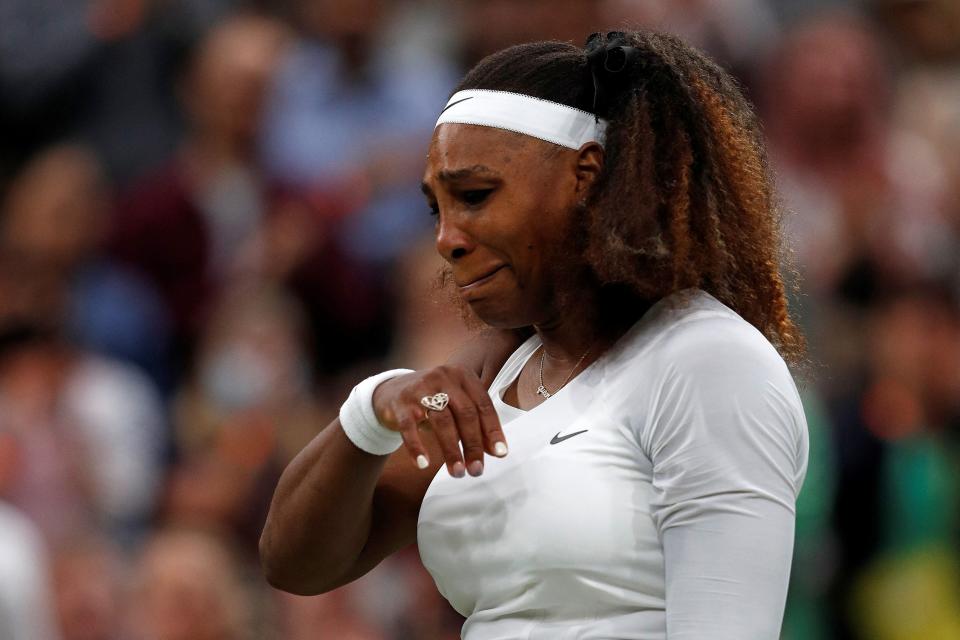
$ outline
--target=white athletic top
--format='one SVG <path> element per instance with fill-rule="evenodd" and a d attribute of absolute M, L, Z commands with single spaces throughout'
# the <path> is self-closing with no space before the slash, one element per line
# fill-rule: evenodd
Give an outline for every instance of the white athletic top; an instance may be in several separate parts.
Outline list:
<path fill-rule="evenodd" d="M 504 404 L 502 394 L 541 343 L 534 335 L 509 358 L 490 388 L 511 451 L 503 460 L 487 456 L 483 476 L 454 479 L 441 468 L 429 487 L 419 513 L 418 542 L 421 558 L 443 594 L 465 618 L 463 640 L 775 640 L 779 635 L 792 556 L 795 501 L 805 473 L 808 450 L 806 423 L 797 389 L 784 361 L 759 331 L 709 294 L 694 288 L 660 300 L 606 353 L 544 403 L 527 412 Z"/>

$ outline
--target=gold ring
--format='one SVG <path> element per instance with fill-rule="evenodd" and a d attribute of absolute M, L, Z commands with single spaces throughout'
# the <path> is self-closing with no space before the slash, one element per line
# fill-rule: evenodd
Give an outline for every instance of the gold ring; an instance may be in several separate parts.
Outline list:
<path fill-rule="evenodd" d="M 440 392 L 433 395 L 429 395 L 425 396 L 420 399 L 420 404 L 429 411 L 441 411 L 445 409 L 449 402 L 449 395 L 443 392 Z"/>

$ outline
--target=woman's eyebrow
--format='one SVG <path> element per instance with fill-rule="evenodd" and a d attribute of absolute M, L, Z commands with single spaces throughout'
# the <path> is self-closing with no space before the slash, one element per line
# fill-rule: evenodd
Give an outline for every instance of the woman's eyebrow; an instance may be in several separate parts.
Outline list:
<path fill-rule="evenodd" d="M 461 181 L 470 178 L 480 177 L 482 178 L 497 179 L 501 177 L 500 173 L 485 165 L 473 165 L 473 166 L 457 169 L 452 169 L 442 170 L 437 173 L 437 179 L 441 182 L 448 183 Z M 420 186 L 422 192 L 428 197 L 433 197 L 433 192 L 427 182 L 423 181 Z"/>
<path fill-rule="evenodd" d="M 437 174 L 439 179 L 444 182 L 452 182 L 462 180 L 473 177 L 481 177 L 500 178 L 500 173 L 484 165 L 472 165 L 474 166 L 458 169 L 442 170 Z"/>

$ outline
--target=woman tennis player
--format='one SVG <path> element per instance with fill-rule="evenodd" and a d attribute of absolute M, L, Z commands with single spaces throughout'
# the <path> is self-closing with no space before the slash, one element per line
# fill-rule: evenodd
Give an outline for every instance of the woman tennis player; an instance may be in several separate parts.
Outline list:
<path fill-rule="evenodd" d="M 436 217 L 436 242 L 463 303 L 485 324 L 504 331 L 483 334 L 448 365 L 422 371 L 395 370 L 367 379 L 355 387 L 335 420 L 290 465 L 279 482 L 261 542 L 262 559 L 271 584 L 294 593 L 317 594 L 351 581 L 414 540 L 441 593 L 467 618 L 462 631 L 465 640 L 522 639 L 777 639 L 791 564 L 795 502 L 805 471 L 808 448 L 804 412 L 786 361 L 800 362 L 804 344 L 788 313 L 779 264 L 778 214 L 755 117 L 728 74 L 670 35 L 615 32 L 591 37 L 585 49 L 554 41 L 516 46 L 494 54 L 471 69 L 440 114 L 430 148 L 422 187 Z"/>

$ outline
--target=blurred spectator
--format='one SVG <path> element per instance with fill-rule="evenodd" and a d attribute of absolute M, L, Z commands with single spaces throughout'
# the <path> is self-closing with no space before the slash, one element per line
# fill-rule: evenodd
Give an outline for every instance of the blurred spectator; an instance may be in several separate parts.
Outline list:
<path fill-rule="evenodd" d="M 956 567 L 960 565 L 955 543 L 960 527 L 956 504 L 960 503 L 960 491 L 954 471 L 960 451 L 960 312 L 955 299 L 941 288 L 928 286 L 891 297 L 869 314 L 870 350 L 863 394 L 846 405 L 845 420 L 838 425 L 838 451 L 841 463 L 835 520 L 842 551 L 836 594 L 837 601 L 856 606 L 842 613 L 843 628 L 854 637 L 891 639 L 952 637 L 960 626 Z M 902 591 L 909 596 L 897 596 L 905 603 L 916 596 L 919 607 L 907 607 L 894 619 L 887 615 L 894 593 Z"/>
<path fill-rule="evenodd" d="M 509 0 L 461 0 L 461 56 L 464 68 L 469 68 L 485 56 L 512 45 L 540 40 L 560 40 L 582 45 L 590 33 L 606 28 L 619 26 L 628 15 L 622 15 L 616 10 L 611 10 L 611 15 L 603 15 L 603 2 L 596 0 L 527 0 L 520 2 Z"/>
<path fill-rule="evenodd" d="M 199 46 L 180 88 L 190 127 L 177 155 L 161 170 L 143 179 L 121 199 L 111 242 L 113 253 L 145 276 L 162 295 L 172 316 L 180 368 L 205 320 L 209 300 L 222 280 L 239 268 L 245 254 L 253 251 L 254 239 L 264 213 L 265 186 L 253 158 L 262 94 L 287 39 L 286 30 L 278 23 L 265 17 L 238 14 L 216 25 Z"/>
<path fill-rule="evenodd" d="M 860 621 L 859 637 L 875 640 L 905 640 L 950 639 L 960 637 L 960 578 L 960 562 L 954 549 L 942 547 L 922 549 L 882 558 L 863 576 L 852 604 L 855 617 Z"/>
<path fill-rule="evenodd" d="M 261 415 L 276 433 L 277 444 L 285 461 L 291 459 L 314 435 L 318 426 L 312 415 L 311 375 L 305 342 L 305 318 L 296 301 L 279 290 L 263 287 L 239 287 L 224 296 L 210 322 L 200 351 L 196 377 L 190 386 L 184 389 L 178 403 L 178 441 L 183 452 L 194 452 L 209 448 L 233 420 L 231 416 L 241 418 Z"/>
<path fill-rule="evenodd" d="M 57 411 L 57 397 L 63 384 L 65 360 L 62 350 L 47 331 L 29 327 L 7 327 L 0 339 L 0 399 L 2 431 L 14 440 L 18 463 L 6 481 L 5 494 L 10 501 L 22 508 L 50 541 L 59 540 L 75 530 L 88 526 L 92 507 L 92 492 L 79 435 L 76 431 L 63 425 Z"/>
<path fill-rule="evenodd" d="M 603 0 L 604 24 L 624 24 L 639 25 L 676 34 L 689 43 L 700 48 L 750 86 L 755 79 L 752 75 L 757 71 L 755 61 L 768 56 L 780 37 L 780 28 L 777 17 L 767 0 Z"/>
<path fill-rule="evenodd" d="M 238 535 L 251 559 L 256 556 L 257 544 L 273 488 L 281 470 L 329 418 L 319 415 L 312 395 L 311 372 L 304 340 L 304 317 L 295 300 L 265 287 L 242 287 L 225 296 L 212 317 L 199 352 L 195 374 L 178 394 L 175 406 L 176 440 L 180 461 L 173 469 L 165 515 L 169 520 L 228 528 Z"/>
<path fill-rule="evenodd" d="M 340 211 L 340 195 L 282 185 L 285 175 L 272 182 L 262 171 L 255 153 L 263 94 L 288 43 L 288 32 L 280 23 L 260 15 L 236 14 L 217 25 L 201 43 L 184 80 L 182 92 L 191 124 L 179 152 L 161 171 L 144 179 L 120 200 L 112 242 L 112 252 L 148 278 L 161 293 L 174 320 L 176 373 L 185 373 L 219 291 L 235 280 L 264 280 L 288 286 L 305 304 L 313 341 L 315 370 L 328 376 L 357 360 L 382 354 L 389 339 L 389 306 L 380 275 L 345 255 L 335 231 L 339 225 L 333 212 Z"/>
<path fill-rule="evenodd" d="M 870 0 L 869 4 L 904 52 L 916 61 L 934 65 L 945 63 L 954 66 L 960 54 L 960 6 L 952 0 Z"/>
<path fill-rule="evenodd" d="M 422 565 L 415 549 L 411 546 L 386 560 L 369 574 L 350 584 L 321 596 L 305 598 L 277 592 L 281 633 L 286 640 L 317 640 L 351 638 L 358 640 L 453 640 L 459 638 L 463 620 L 438 592 L 432 578 Z"/>
<path fill-rule="evenodd" d="M 72 532 L 99 525 L 121 543 L 132 543 L 152 512 L 164 432 L 164 420 L 158 395 L 144 376 L 128 366 L 73 349 L 43 327 L 26 325 L 4 331 L 0 353 L 0 428 L 16 438 L 22 462 L 8 486 L 8 496 L 37 522 L 50 541 L 70 538 Z"/>
<path fill-rule="evenodd" d="M 948 172 L 933 143 L 902 125 L 894 110 L 898 88 L 878 36 L 865 21 L 850 14 L 831 13 L 813 19 L 787 33 L 767 72 L 761 101 L 787 212 L 786 228 L 804 274 L 805 296 L 801 307 L 815 354 L 826 367 L 819 375 L 833 429 L 830 440 L 836 487 L 830 523 L 836 545 L 821 537 L 833 554 L 829 596 L 821 600 L 829 616 L 820 631 L 834 638 L 878 638 L 875 610 L 853 605 L 864 591 L 877 563 L 903 553 L 926 552 L 957 534 L 957 523 L 951 518 L 920 517 L 913 509 L 946 515 L 957 513 L 956 486 L 931 479 L 943 477 L 952 443 L 945 431 L 955 421 L 960 357 L 957 352 L 956 303 L 925 284 L 955 278 L 958 237 L 950 220 Z M 912 635 L 883 637 L 914 638 L 938 637 L 916 626 Z M 912 486 L 924 489 L 907 497 L 902 492 Z M 903 294 L 918 289 L 917 297 Z"/>
<path fill-rule="evenodd" d="M 130 272 L 100 254 L 109 222 L 109 203 L 107 187 L 96 159 L 82 147 L 62 145 L 45 150 L 24 167 L 12 183 L 2 207 L 0 223 L 0 252 L 8 270 L 7 291 L 0 307 L 6 315 L 23 315 L 47 320 L 63 317 L 66 332 L 76 345 L 139 365 L 160 385 L 169 384 L 167 356 L 169 334 L 163 306 L 153 290 Z"/>
<path fill-rule="evenodd" d="M 7 163 L 63 137 L 80 137 L 93 146 L 104 160 L 111 179 L 126 182 L 167 154 L 179 126 L 174 103 L 168 87 L 172 68 L 183 46 L 174 24 L 160 19 L 169 3 L 152 0 L 6 0 L 0 4 L 0 132 L 4 140 Z"/>
<path fill-rule="evenodd" d="M 165 435 L 164 411 L 153 383 L 133 367 L 93 353 L 89 349 L 137 363 L 160 380 L 166 372 L 163 311 L 147 287 L 97 253 L 106 223 L 106 193 L 96 161 L 82 148 L 63 146 L 46 150 L 25 167 L 12 184 L 4 202 L 0 227 L 0 325 L 4 331 L 0 356 L 0 396 L 4 409 L 2 420 L 17 439 L 25 461 L 10 487 L 12 499 L 32 516 L 50 540 L 59 540 L 78 527 L 101 526 L 124 543 L 132 542 L 152 511 Z"/>
<path fill-rule="evenodd" d="M 262 148 L 265 165 L 271 177 L 322 193 L 340 202 L 339 242 L 353 257 L 372 262 L 390 261 L 431 225 L 417 186 L 433 122 L 456 81 L 455 71 L 441 59 L 395 55 L 383 38 L 391 4 L 385 0 L 298 0 L 293 4 L 302 36 L 285 57 L 268 102 Z M 411 49 L 412 54 L 423 54 L 421 50 Z"/>
<path fill-rule="evenodd" d="M 317 597 L 301 597 L 281 592 L 277 594 L 279 600 L 282 637 L 286 640 L 390 640 L 390 636 L 382 632 L 363 615 L 354 602 L 358 594 L 358 588 L 351 586 L 347 586 Z"/>
<path fill-rule="evenodd" d="M 62 543 L 56 551 L 54 559 L 55 592 L 56 609 L 63 640 L 120 640 L 122 632 L 124 600 L 126 586 L 121 555 L 105 540 L 100 539 L 94 534 L 83 535 L 78 533 L 72 540 Z"/>
<path fill-rule="evenodd" d="M 143 640 L 238 640 L 255 637 L 251 616 L 253 611 L 251 599 L 243 583 L 240 569 L 224 544 L 211 535 L 184 529 L 159 531 L 149 540 L 140 556 L 137 567 L 129 621 L 131 636 Z"/>
<path fill-rule="evenodd" d="M 392 360 L 407 368 L 420 369 L 446 360 L 469 335 L 468 331 L 460 315 L 452 311 L 454 304 L 448 299 L 452 292 L 441 288 L 441 271 L 444 264 L 432 243 L 425 240 L 412 247 L 404 257 L 396 272 L 393 287 L 399 294 L 397 321 L 397 335 Z"/>
<path fill-rule="evenodd" d="M 282 283 L 299 301 L 306 313 L 313 368 L 319 378 L 320 390 L 355 367 L 379 361 L 389 349 L 393 336 L 395 294 L 388 284 L 390 271 L 351 255 L 341 243 L 340 222 L 330 217 L 338 202 L 324 194 L 287 189 L 278 191 L 261 234 L 261 243 L 265 276 L 269 280 Z"/>
<path fill-rule="evenodd" d="M 895 121 L 908 131 L 921 137 L 939 153 L 939 158 L 946 168 L 948 194 L 946 200 L 955 235 L 960 235 L 960 153 L 956 153 L 960 145 L 960 3 L 950 0 L 873 0 L 874 11 L 897 48 L 891 53 L 897 56 L 900 68 L 896 97 L 893 108 Z M 960 290 L 960 275 L 956 284 Z"/>
<path fill-rule="evenodd" d="M 876 36 L 861 19 L 830 13 L 789 32 L 767 71 L 762 103 L 773 157 L 779 175 L 781 192 L 787 207 L 786 228 L 804 274 L 807 291 L 815 295 L 836 295 L 839 302 L 861 308 L 883 293 L 939 274 L 951 266 L 955 240 L 945 215 L 945 173 L 935 153 L 923 140 L 896 127 L 889 112 L 893 87 Z M 849 379 L 852 373 L 847 346 L 856 343 L 858 336 L 819 327 L 845 321 L 834 317 L 829 308 L 821 311 L 811 305 L 805 308 L 807 328 L 813 332 L 812 341 L 831 365 L 836 379 Z M 847 321 L 855 335 L 857 320 L 852 316 Z"/>
<path fill-rule="evenodd" d="M 22 513 L 4 500 L 10 482 L 17 471 L 16 467 L 22 464 L 16 441 L 12 434 L 0 426 L 0 632 L 5 640 L 57 640 L 56 625 L 52 612 L 52 599 L 46 547 L 40 533 L 32 522 Z"/>

